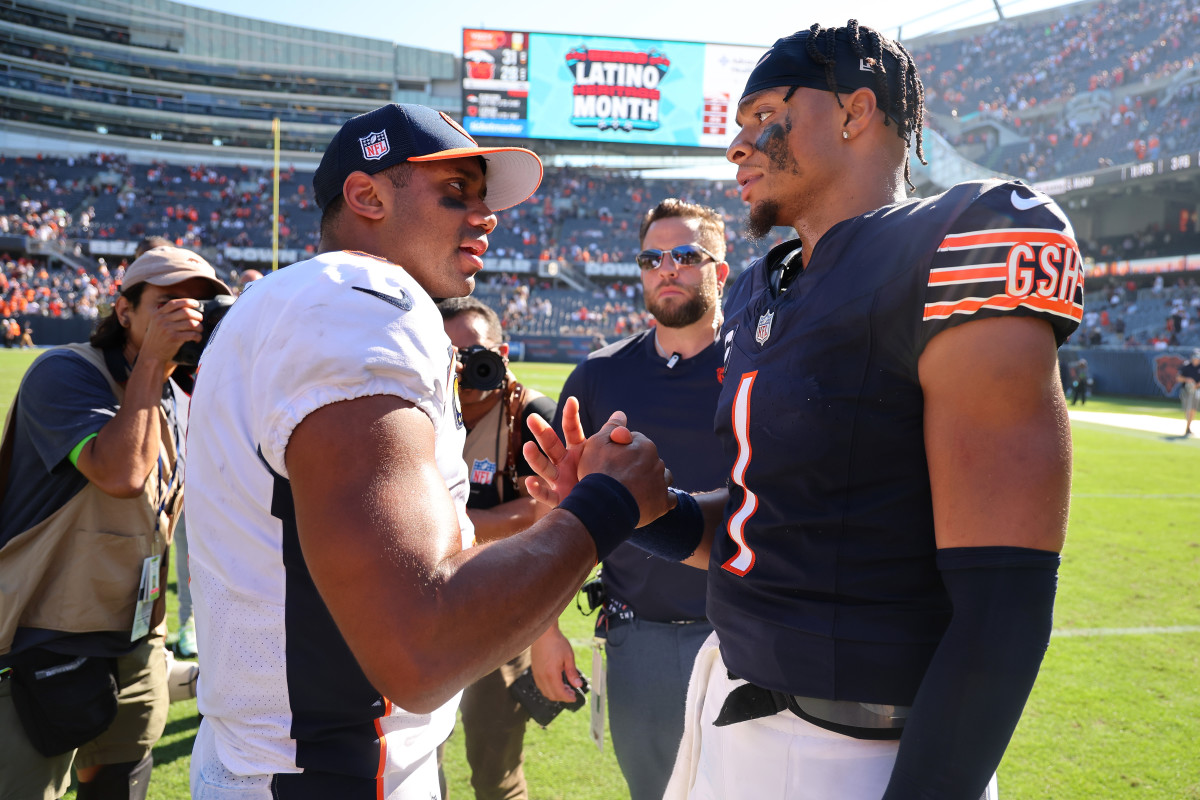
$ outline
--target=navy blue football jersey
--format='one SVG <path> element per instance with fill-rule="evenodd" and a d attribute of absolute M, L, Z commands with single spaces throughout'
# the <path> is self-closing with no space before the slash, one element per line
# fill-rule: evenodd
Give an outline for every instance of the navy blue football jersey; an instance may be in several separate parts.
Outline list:
<path fill-rule="evenodd" d="M 615 410 L 625 411 L 631 429 L 644 433 L 656 444 L 660 456 L 672 471 L 677 486 L 690 491 L 710 491 L 724 487 L 728 472 L 712 425 L 720 390 L 719 375 L 723 350 L 716 344 L 693 357 L 668 366 L 670 362 L 657 354 L 652 329 L 596 351 L 573 371 L 564 385 L 553 427 L 561 433 L 562 400 L 573 395 L 579 400 L 582 426 L 588 436 L 598 430 Z M 604 562 L 602 577 L 608 596 L 631 607 L 639 618 L 661 622 L 704 619 L 706 575 L 702 570 L 656 558 L 628 542 L 618 547 Z"/>
<path fill-rule="evenodd" d="M 950 605 L 935 565 L 934 524 L 923 431 L 923 399 L 917 363 L 927 343 L 942 330 L 980 318 L 1018 315 L 1047 320 L 1061 345 L 1082 317 L 1083 273 L 1071 224 L 1052 200 L 1022 184 L 990 181 L 962 184 L 936 197 L 899 203 L 836 224 L 820 239 L 805 267 L 781 292 L 771 276 L 792 260 L 798 268 L 799 241 L 783 243 L 750 267 L 731 290 L 724 331 L 725 375 L 715 423 L 728 464 L 733 464 L 725 529 L 717 531 L 709 573 L 709 616 L 720 637 L 723 659 L 734 674 L 771 689 L 804 696 L 909 705 L 950 617 Z"/>

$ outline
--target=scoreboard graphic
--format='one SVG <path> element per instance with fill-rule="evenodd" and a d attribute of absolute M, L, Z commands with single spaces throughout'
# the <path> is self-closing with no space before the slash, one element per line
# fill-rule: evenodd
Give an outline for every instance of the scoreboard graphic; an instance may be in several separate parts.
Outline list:
<path fill-rule="evenodd" d="M 736 105 L 747 78 L 766 48 L 701 43 L 529 32 L 463 29 L 463 126 L 473 135 L 727 148 L 736 130 Z"/>

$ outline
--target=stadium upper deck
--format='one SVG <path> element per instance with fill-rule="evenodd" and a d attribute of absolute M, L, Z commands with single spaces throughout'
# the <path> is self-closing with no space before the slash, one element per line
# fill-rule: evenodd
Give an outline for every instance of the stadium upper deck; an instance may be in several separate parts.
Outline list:
<path fill-rule="evenodd" d="M 283 149 L 297 153 L 319 153 L 343 119 L 389 101 L 422 103 L 453 113 L 459 109 L 456 56 L 377 40 L 294 27 L 209 11 L 164 0 L 3 0 L 0 4 L 0 94 L 3 118 L 10 128 L 41 130 L 62 138 L 102 143 L 102 149 L 141 144 L 162 151 L 159 142 L 219 147 L 271 148 L 271 119 L 292 123 L 283 128 Z"/>
<path fill-rule="evenodd" d="M 119 153 L 143 173 L 228 167 L 254 170 L 254 179 L 197 189 L 198 196 L 173 196 L 189 188 L 138 175 L 130 189 L 145 193 L 123 213 L 122 236 L 158 226 L 174 229 L 182 221 L 202 228 L 206 245 L 266 245 L 271 187 L 261 171 L 270 164 L 271 119 L 281 119 L 285 179 L 281 195 L 288 247 L 304 248 L 314 211 L 300 191 L 326 142 L 343 119 L 388 101 L 422 103 L 460 114 L 460 60 L 456 55 L 208 11 L 168 0 L 0 0 L 0 155 Z M 927 84 L 930 169 L 915 172 L 922 194 L 959 180 L 995 172 L 1016 175 L 1059 197 L 1082 239 L 1096 242 L 1097 259 L 1130 256 L 1129 239 L 1174 237 L 1161 252 L 1175 251 L 1196 232 L 1200 189 L 1200 44 L 1194 33 L 1200 20 L 1195 0 L 1117 0 L 1080 3 L 987 25 L 909 41 Z M 528 257 L 575 258 L 603 241 L 623 261 L 632 244 L 599 221 L 603 208 L 619 209 L 601 193 L 572 209 L 552 228 L 561 234 L 554 242 L 522 221 L 504 250 Z M 555 164 L 557 155 L 633 154 L 646 168 L 655 158 L 693 164 L 720 151 L 537 140 L 528 144 Z M 67 209 L 78 216 L 96 202 L 103 221 L 128 177 L 107 170 L 91 178 L 91 202 Z M 955 158 L 975 171 L 944 171 Z"/>

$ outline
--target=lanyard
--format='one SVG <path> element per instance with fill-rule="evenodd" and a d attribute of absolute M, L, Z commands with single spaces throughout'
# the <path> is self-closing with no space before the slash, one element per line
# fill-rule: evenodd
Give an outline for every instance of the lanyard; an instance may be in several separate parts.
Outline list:
<path fill-rule="evenodd" d="M 166 466 L 162 452 L 166 445 L 160 442 L 160 453 L 157 460 L 157 485 L 159 492 L 159 503 L 155 516 L 155 533 L 159 533 L 161 516 L 170 503 L 179 474 L 179 433 L 177 419 L 177 402 L 173 389 L 168 385 L 165 390 L 170 393 L 171 410 L 168 415 L 176 454 L 175 468 L 171 472 L 170 478 L 164 486 L 164 474 Z"/>

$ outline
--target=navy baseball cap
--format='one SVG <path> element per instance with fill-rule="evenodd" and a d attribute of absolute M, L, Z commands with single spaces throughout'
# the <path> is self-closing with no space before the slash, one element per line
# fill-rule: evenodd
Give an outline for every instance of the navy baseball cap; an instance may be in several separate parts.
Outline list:
<path fill-rule="evenodd" d="M 444 113 L 417 104 L 389 104 L 348 120 L 332 138 L 313 177 L 313 186 L 317 205 L 322 208 L 341 195 L 346 178 L 357 170 L 371 175 L 401 162 L 420 162 L 479 156 L 486 160 L 487 204 L 494 212 L 517 205 L 530 197 L 539 186 L 543 173 L 542 163 L 536 154 L 527 149 L 514 147 L 480 147 L 461 125 Z"/>
<path fill-rule="evenodd" d="M 748 79 L 741 100 L 756 92 L 772 88 L 797 86 L 826 91 L 830 90 L 825 66 L 816 62 L 809 56 L 807 48 L 811 31 L 803 30 L 777 40 L 760 59 Z M 873 69 L 856 52 L 847 27 L 822 30 L 822 36 L 834 35 L 837 46 L 837 56 L 833 67 L 837 92 L 849 93 L 861 88 L 867 88 L 878 94 L 877 80 Z M 886 71 L 889 90 L 892 97 L 903 96 L 904 70 L 897 56 L 884 47 L 882 60 Z M 893 113 L 887 113 L 896 121 Z"/>

